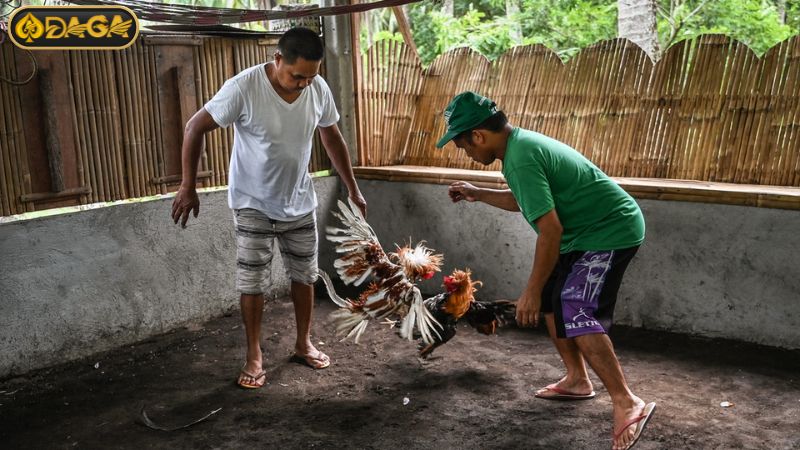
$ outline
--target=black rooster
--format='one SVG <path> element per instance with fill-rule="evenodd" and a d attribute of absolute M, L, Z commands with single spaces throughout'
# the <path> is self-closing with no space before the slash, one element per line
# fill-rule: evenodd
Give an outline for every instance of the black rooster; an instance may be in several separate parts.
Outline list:
<path fill-rule="evenodd" d="M 474 293 L 482 282 L 471 280 L 471 273 L 468 268 L 466 271 L 456 270 L 449 276 L 444 277 L 445 292 L 425 300 L 424 305 L 431 313 L 433 317 L 442 327 L 438 334 L 434 336 L 433 343 L 421 342 L 419 356 L 426 359 L 436 348 L 447 342 L 455 336 L 459 320 L 466 319 L 468 324 L 483 334 L 490 335 L 495 333 L 497 327 L 514 322 L 515 306 L 513 302 L 503 300 L 491 302 L 475 300 Z"/>

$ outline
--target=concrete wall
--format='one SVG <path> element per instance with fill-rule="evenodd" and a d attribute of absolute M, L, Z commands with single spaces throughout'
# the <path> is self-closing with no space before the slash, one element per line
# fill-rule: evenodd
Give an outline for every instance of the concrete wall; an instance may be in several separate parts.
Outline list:
<path fill-rule="evenodd" d="M 647 224 L 647 239 L 628 270 L 618 301 L 616 323 L 676 332 L 728 338 L 787 348 L 800 349 L 800 211 L 696 203 L 640 200 Z M 517 298 L 530 272 L 536 235 L 519 213 L 506 212 L 478 203 L 451 203 L 446 193 L 447 186 L 438 185 L 361 180 L 360 184 L 369 204 L 369 217 L 385 248 L 396 242 L 424 239 L 445 257 L 444 272 L 468 266 L 485 285 L 477 294 L 482 299 Z M 442 279 L 438 276 L 423 286 L 427 292 L 436 291 Z"/>
<path fill-rule="evenodd" d="M 202 321 L 238 307 L 234 284 L 235 244 L 225 191 L 201 194 L 201 216 L 182 231 L 169 220 L 170 198 L 120 205 L 52 217 L 0 224 L 0 378 L 104 351 L 191 323 Z M 728 338 L 787 348 L 800 348 L 800 213 L 794 211 L 692 203 L 640 200 L 648 226 L 647 240 L 628 272 L 617 307 L 617 323 L 676 332 Z M 451 204 L 442 185 L 358 180 L 369 203 L 369 220 L 387 250 L 404 241 L 426 239 L 429 245 L 445 255 L 444 273 L 468 266 L 485 285 L 477 294 L 481 299 L 516 299 L 530 272 L 536 235 L 518 213 L 509 213 L 480 204 Z M 318 214 L 321 232 L 327 223 L 336 224 L 330 213 L 337 199 L 345 197 L 336 176 L 314 180 L 320 203 Z M 274 263 L 275 282 L 270 296 L 285 295 L 289 286 L 278 256 Z M 333 275 L 332 263 L 336 256 L 330 244 L 321 239 L 320 267 Z M 421 285 L 424 292 L 439 292 L 441 275 Z"/>
<path fill-rule="evenodd" d="M 205 320 L 239 306 L 234 286 L 235 248 L 231 213 L 227 206 L 227 190 L 200 194 L 201 210 L 199 219 L 191 218 L 186 230 L 174 225 L 169 217 L 172 198 L 122 204 L 70 214 L 0 224 L 0 377 L 16 374 L 121 346 L 193 322 Z M 324 219 L 338 194 L 338 177 L 314 179 L 320 203 L 319 218 Z M 288 293 L 288 281 L 278 256 L 274 262 L 275 279 L 271 296 Z"/>

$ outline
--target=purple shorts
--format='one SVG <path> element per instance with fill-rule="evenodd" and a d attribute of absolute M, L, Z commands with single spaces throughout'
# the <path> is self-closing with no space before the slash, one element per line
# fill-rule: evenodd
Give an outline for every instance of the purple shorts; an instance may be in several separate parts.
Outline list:
<path fill-rule="evenodd" d="M 543 291 L 541 313 L 554 313 L 557 336 L 561 338 L 568 338 L 595 333 L 606 333 L 611 326 L 617 294 L 626 268 L 638 250 L 637 246 L 625 249 L 605 251 L 578 251 L 560 254 L 558 262 Z"/>

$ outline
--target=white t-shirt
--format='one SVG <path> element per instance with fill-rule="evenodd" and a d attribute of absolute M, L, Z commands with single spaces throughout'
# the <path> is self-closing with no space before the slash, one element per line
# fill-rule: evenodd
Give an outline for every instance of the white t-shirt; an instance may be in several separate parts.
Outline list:
<path fill-rule="evenodd" d="M 204 108 L 221 128 L 234 124 L 234 141 L 229 172 L 228 202 L 231 209 L 253 208 L 276 220 L 290 221 L 305 215 L 316 209 L 317 200 L 308 168 L 311 155 L 313 134 L 317 126 L 328 127 L 338 122 L 339 117 L 331 91 L 322 77 L 318 75 L 293 103 L 288 103 L 279 96 L 267 77 L 265 64 L 259 64 L 243 71 L 227 81 Z"/>

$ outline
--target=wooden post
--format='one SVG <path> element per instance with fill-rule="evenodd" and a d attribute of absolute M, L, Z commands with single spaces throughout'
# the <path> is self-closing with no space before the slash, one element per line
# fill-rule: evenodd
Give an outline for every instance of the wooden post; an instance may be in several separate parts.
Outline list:
<path fill-rule="evenodd" d="M 60 192 L 64 190 L 63 171 L 63 165 L 58 133 L 58 115 L 52 100 L 54 97 L 51 74 L 50 70 L 42 68 L 39 72 L 39 86 L 41 94 L 43 112 L 45 117 L 44 124 L 45 139 L 50 171 L 51 185 L 52 192 Z"/>

